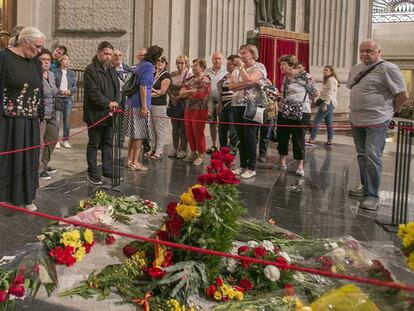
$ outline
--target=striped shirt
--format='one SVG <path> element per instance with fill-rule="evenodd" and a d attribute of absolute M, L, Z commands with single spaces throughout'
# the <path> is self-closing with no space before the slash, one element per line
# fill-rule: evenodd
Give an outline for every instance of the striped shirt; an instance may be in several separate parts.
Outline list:
<path fill-rule="evenodd" d="M 229 81 L 225 75 L 217 84 L 218 88 L 219 96 L 219 100 L 221 103 L 223 107 L 225 107 L 232 102 L 234 96 L 234 92 L 231 90 L 230 90 L 228 85 L 229 83 Z"/>

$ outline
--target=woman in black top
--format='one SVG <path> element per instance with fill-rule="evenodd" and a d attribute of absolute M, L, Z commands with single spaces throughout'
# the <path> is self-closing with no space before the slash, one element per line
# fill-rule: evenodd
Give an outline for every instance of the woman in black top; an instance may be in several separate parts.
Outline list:
<path fill-rule="evenodd" d="M 0 52 L 0 94 L 2 105 L 0 112 L 0 152 L 26 148 L 40 144 L 39 125 L 39 120 L 42 109 L 42 72 L 40 61 L 36 58 L 40 52 L 44 42 L 44 34 L 34 27 L 25 27 L 17 38 L 17 45 L 6 49 Z M 36 210 L 36 206 L 31 202 L 35 199 L 38 182 L 39 148 L 6 155 L 0 155 L 0 201 L 10 202 L 15 205 L 21 205 L 30 210 Z"/>
<path fill-rule="evenodd" d="M 154 82 L 152 90 L 151 111 L 152 122 L 154 129 L 155 137 L 150 141 L 151 150 L 146 155 L 151 157 L 151 159 L 159 159 L 162 157 L 166 131 L 167 116 L 166 112 L 167 106 L 167 92 L 171 83 L 171 78 L 169 73 L 166 69 L 168 63 L 164 55 L 158 59 L 158 60 L 155 66 Z"/>

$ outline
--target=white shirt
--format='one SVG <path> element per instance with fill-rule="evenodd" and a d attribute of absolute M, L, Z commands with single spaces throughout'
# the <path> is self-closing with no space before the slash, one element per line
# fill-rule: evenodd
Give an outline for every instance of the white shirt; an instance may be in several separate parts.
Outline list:
<path fill-rule="evenodd" d="M 222 66 L 220 70 L 216 73 L 213 69 L 212 67 L 207 69 L 206 72 L 210 77 L 211 81 L 211 97 L 214 101 L 218 101 L 219 97 L 217 86 L 218 82 L 227 74 L 227 71 L 225 66 Z"/>
<path fill-rule="evenodd" d="M 63 69 L 61 70 L 62 72 L 62 78 L 59 90 L 63 91 L 67 91 L 68 89 L 67 71 L 68 70 Z"/>

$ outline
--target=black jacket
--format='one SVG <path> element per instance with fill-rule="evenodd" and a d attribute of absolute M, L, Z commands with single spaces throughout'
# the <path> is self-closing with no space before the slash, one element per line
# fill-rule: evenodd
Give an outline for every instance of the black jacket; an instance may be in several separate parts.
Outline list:
<path fill-rule="evenodd" d="M 108 68 L 110 81 L 106 81 L 108 76 L 106 73 L 104 68 L 99 61 L 95 57 L 92 63 L 87 66 L 84 73 L 84 91 L 83 120 L 88 124 L 94 123 L 109 113 L 109 108 L 108 106 L 111 101 L 118 101 L 120 97 L 120 87 L 117 74 L 114 68 Z M 106 86 L 108 82 L 114 84 L 115 94 L 108 94 L 108 90 Z"/>

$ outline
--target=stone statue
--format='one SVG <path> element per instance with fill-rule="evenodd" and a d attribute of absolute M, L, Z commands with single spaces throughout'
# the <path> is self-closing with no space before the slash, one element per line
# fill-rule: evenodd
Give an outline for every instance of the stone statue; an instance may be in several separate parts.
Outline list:
<path fill-rule="evenodd" d="M 256 8 L 256 27 L 270 27 L 280 29 L 285 29 L 285 26 L 282 21 L 284 16 L 283 11 L 284 13 L 285 0 L 254 0 Z"/>

